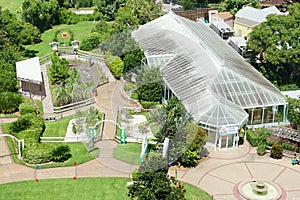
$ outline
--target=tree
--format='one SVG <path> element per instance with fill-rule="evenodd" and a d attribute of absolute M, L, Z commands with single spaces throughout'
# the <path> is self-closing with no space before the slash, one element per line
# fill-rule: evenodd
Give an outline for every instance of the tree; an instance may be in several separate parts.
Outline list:
<path fill-rule="evenodd" d="M 300 4 L 296 3 L 288 7 L 289 13 L 288 15 L 267 15 L 267 21 L 255 27 L 251 33 L 247 43 L 247 47 L 252 50 L 251 58 L 257 69 L 261 71 L 263 75 L 271 81 L 279 86 L 290 84 L 295 84 L 300 88 L 300 58 L 298 53 L 300 50 L 300 28 L 300 22 L 299 18 L 300 14 Z"/>
<path fill-rule="evenodd" d="M 144 53 L 141 49 L 137 49 L 126 53 L 123 60 L 124 64 L 124 73 L 128 72 L 129 71 L 134 68 L 139 67 L 141 64 L 141 60 L 145 57 Z"/>
<path fill-rule="evenodd" d="M 50 28 L 54 25 L 59 24 L 59 8 L 57 0 L 42 1 L 38 0 L 24 0 L 22 4 L 22 19 L 27 22 L 28 22 L 37 27 L 42 32 Z"/>
<path fill-rule="evenodd" d="M 162 87 L 163 83 L 164 85 L 162 77 L 160 73 L 159 67 L 152 67 L 150 68 L 146 66 L 143 66 L 137 73 L 137 83 L 138 87 L 137 91 L 139 100 L 155 102 L 161 102 L 163 86 Z"/>
<path fill-rule="evenodd" d="M 11 113 L 15 112 L 19 110 L 19 106 L 23 101 L 23 97 L 16 93 L 10 92 L 3 92 L 5 93 L 0 93 L 0 113 Z"/>
<path fill-rule="evenodd" d="M 151 21 L 158 17 L 161 10 L 162 5 L 161 2 L 156 3 L 156 1 L 150 0 L 129 0 L 126 2 L 126 6 L 131 8 L 132 10 L 133 15 L 137 16 L 138 19 L 141 25 L 146 24 L 146 23 Z"/>
<path fill-rule="evenodd" d="M 49 77 L 52 84 L 54 84 L 65 83 L 69 77 L 69 62 L 65 59 L 64 58 L 60 59 L 56 54 L 56 52 L 54 52 L 52 56 L 52 64 L 49 69 Z"/>
<path fill-rule="evenodd" d="M 85 51 L 89 51 L 95 48 L 99 45 L 101 39 L 101 35 L 97 32 L 93 32 L 91 33 L 84 39 L 83 40 L 81 45 L 80 46 L 81 49 Z"/>
<path fill-rule="evenodd" d="M 109 20 L 114 20 L 115 16 L 117 12 L 120 7 L 125 6 L 125 4 L 126 0 L 97 0 L 96 5 L 97 5 L 97 9 L 99 12 L 103 14 L 103 18 L 106 20 L 111 21 Z"/>
<path fill-rule="evenodd" d="M 132 7 L 126 6 L 118 9 L 115 20 L 114 27 L 114 33 L 120 33 L 126 30 L 131 30 L 137 28 L 138 28 L 139 22 L 139 20 L 136 15 L 134 15 Z"/>
<path fill-rule="evenodd" d="M 121 58 L 117 56 L 113 59 L 113 61 L 108 65 L 110 66 L 108 66 L 111 71 L 116 79 L 120 79 L 123 73 L 123 70 L 124 64 Z"/>
<path fill-rule="evenodd" d="M 221 4 L 225 5 L 218 10 L 222 11 L 220 12 L 229 11 L 234 15 L 244 6 L 248 6 L 257 8 L 259 5 L 259 1 L 257 0 L 225 0 L 221 2 L 223 3 Z"/>
<path fill-rule="evenodd" d="M 131 199 L 152 200 L 168 199 L 181 200 L 185 199 L 184 196 L 184 190 L 182 186 L 177 186 L 177 182 L 174 177 L 169 177 L 167 174 L 168 169 L 167 161 L 159 156 L 153 156 L 147 160 L 143 161 L 142 165 L 139 167 L 137 181 L 134 181 L 133 185 L 128 188 L 129 190 L 128 195 Z"/>

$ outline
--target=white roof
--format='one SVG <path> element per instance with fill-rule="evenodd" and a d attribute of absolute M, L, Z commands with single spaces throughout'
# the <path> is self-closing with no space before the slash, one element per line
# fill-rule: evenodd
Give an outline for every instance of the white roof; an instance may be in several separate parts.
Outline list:
<path fill-rule="evenodd" d="M 235 17 L 239 18 L 243 18 L 256 22 L 260 23 L 266 21 L 266 17 L 270 14 L 274 14 L 278 15 L 283 14 L 274 6 L 269 7 L 262 9 L 257 9 L 252 7 L 246 6 L 245 6 L 239 10 L 236 14 Z"/>
<path fill-rule="evenodd" d="M 245 41 L 244 37 L 230 37 L 229 40 L 230 40 L 238 46 L 241 47 L 242 46 L 246 46 L 246 39 Z"/>
<path fill-rule="evenodd" d="M 294 99 L 300 98 L 300 90 L 296 90 L 294 91 L 283 91 L 281 92 L 282 94 L 291 98 L 296 98 Z"/>
<path fill-rule="evenodd" d="M 219 128 L 225 125 L 243 125 L 249 115 L 243 109 L 286 104 L 285 97 L 272 84 L 247 62 L 232 48 L 210 28 L 202 22 L 195 22 L 185 18 L 176 15 L 171 12 L 142 26 L 137 30 L 132 33 L 134 39 L 140 42 L 148 61 L 148 65 L 155 65 L 160 67 L 164 81 L 176 96 L 180 98 L 188 111 L 192 114 L 194 119 L 202 123 Z M 218 117 L 218 121 L 212 120 Z"/>
<path fill-rule="evenodd" d="M 42 77 L 41 72 L 39 58 L 37 57 L 35 57 L 30 59 L 18 62 L 16 62 L 16 66 L 17 78 L 25 81 L 29 81 L 37 83 L 41 83 L 42 81 Z"/>

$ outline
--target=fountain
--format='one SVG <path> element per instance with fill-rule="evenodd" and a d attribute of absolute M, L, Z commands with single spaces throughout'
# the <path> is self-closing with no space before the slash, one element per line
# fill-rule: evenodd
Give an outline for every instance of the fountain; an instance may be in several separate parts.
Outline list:
<path fill-rule="evenodd" d="M 278 200 L 285 199 L 286 194 L 284 190 L 283 192 L 280 187 L 274 183 L 268 182 L 269 181 L 255 180 L 248 180 L 238 184 L 235 188 L 235 194 L 239 195 L 237 199 L 257 200 Z"/>

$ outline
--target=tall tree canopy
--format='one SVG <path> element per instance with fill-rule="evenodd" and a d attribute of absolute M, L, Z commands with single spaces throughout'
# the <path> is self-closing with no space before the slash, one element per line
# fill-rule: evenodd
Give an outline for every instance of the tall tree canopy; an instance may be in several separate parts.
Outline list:
<path fill-rule="evenodd" d="M 59 23 L 59 8 L 57 0 L 41 1 L 43 0 L 24 0 L 23 4 L 22 5 L 22 19 L 25 21 L 30 23 L 39 28 L 40 31 L 43 32 L 48 29 L 52 27 L 52 25 L 60 24 Z"/>
<path fill-rule="evenodd" d="M 252 61 L 255 61 L 259 63 L 257 67 L 269 80 L 280 85 L 291 84 L 295 83 L 299 88 L 300 84 L 300 58 L 299 54 L 300 50 L 300 3 L 296 3 L 288 7 L 289 15 L 269 15 L 266 22 L 264 22 L 254 28 L 250 35 L 249 39 L 247 43 L 248 48 L 252 50 Z"/>
<path fill-rule="evenodd" d="M 167 161 L 159 156 L 153 156 L 143 162 L 141 166 L 139 167 L 137 181 L 134 182 L 133 185 L 128 188 L 129 190 L 128 195 L 131 199 L 146 200 L 161 200 L 163 199 L 182 200 L 186 199 L 184 198 L 185 192 L 181 186 L 177 186 L 177 182 L 174 177 L 170 177 L 167 175 L 168 169 L 168 165 Z"/>
<path fill-rule="evenodd" d="M 244 6 L 256 7 L 256 9 L 259 5 L 259 1 L 257 0 L 224 0 L 221 2 L 224 6 L 219 9 L 219 10 L 223 12 L 225 11 L 229 11 L 234 15 Z"/>

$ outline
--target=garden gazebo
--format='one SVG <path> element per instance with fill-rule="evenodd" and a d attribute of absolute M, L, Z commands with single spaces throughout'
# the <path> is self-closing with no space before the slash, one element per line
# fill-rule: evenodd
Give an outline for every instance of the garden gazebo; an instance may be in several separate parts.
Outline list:
<path fill-rule="evenodd" d="M 283 124 L 287 122 L 287 103 L 284 95 L 253 67 L 239 54 L 203 22 L 197 22 L 178 16 L 172 12 L 142 26 L 137 30 L 132 33 L 134 39 L 140 43 L 147 57 L 142 61 L 149 66 L 159 66 L 165 83 L 164 88 L 164 97 L 167 101 L 173 94 L 181 99 L 183 104 L 192 115 L 195 121 L 198 121 L 200 126 L 206 129 L 209 137 L 209 141 L 213 143 L 219 148 L 224 148 L 237 146 L 238 136 L 238 130 L 245 125 L 252 127 Z"/>
<path fill-rule="evenodd" d="M 31 99 L 32 98 L 32 94 L 40 95 L 42 99 L 42 95 L 43 81 L 42 76 L 39 59 L 38 57 L 35 57 L 33 58 L 18 62 L 16 62 L 16 68 L 18 84 L 18 89 L 19 93 L 24 94 L 29 94 Z"/>

